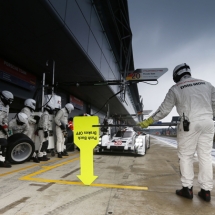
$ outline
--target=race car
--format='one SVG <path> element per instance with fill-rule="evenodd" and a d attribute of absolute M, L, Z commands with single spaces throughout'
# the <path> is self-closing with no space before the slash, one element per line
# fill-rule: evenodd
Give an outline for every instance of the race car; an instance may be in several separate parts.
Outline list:
<path fill-rule="evenodd" d="M 97 146 L 95 150 L 96 152 L 115 151 L 125 152 L 129 152 L 141 155 L 145 155 L 148 148 L 149 150 L 150 146 L 150 137 L 148 134 L 142 133 L 138 134 L 138 133 L 134 131 L 132 127 L 126 127 L 128 128 L 120 129 L 110 140 L 110 135 L 106 134 L 102 135 L 99 140 L 99 144 Z"/>

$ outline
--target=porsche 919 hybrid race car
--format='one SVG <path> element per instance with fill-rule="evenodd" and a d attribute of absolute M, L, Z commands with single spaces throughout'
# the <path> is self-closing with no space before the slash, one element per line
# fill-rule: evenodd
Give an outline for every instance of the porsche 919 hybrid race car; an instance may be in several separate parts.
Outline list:
<path fill-rule="evenodd" d="M 140 134 L 136 132 L 131 128 L 130 127 L 118 131 L 110 140 L 110 135 L 106 134 L 102 135 L 99 140 L 99 143 L 95 150 L 97 152 L 113 151 L 124 152 L 129 152 L 141 155 L 145 155 L 148 148 L 149 150 L 150 146 L 150 138 L 149 134 L 144 133 L 140 131 Z"/>

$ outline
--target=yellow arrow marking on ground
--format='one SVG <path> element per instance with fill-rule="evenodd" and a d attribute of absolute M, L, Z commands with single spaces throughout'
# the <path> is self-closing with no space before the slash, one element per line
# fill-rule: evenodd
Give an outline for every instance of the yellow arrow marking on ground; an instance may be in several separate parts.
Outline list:
<path fill-rule="evenodd" d="M 83 183 L 81 182 L 72 181 L 62 180 L 49 179 L 41 178 L 33 178 L 38 175 L 46 172 L 59 167 L 63 166 L 75 161 L 79 160 L 79 157 L 77 157 L 70 160 L 65 161 L 58 164 L 56 164 L 52 166 L 41 166 L 48 163 L 56 162 L 54 161 L 59 161 L 59 159 L 52 159 L 49 161 L 43 162 L 39 164 L 37 164 L 31 165 L 26 167 L 11 171 L 7 173 L 0 174 L 0 176 L 4 176 L 10 174 L 17 173 L 15 172 L 20 172 L 27 169 L 32 168 L 38 166 L 43 168 L 37 171 L 19 178 L 21 180 L 29 181 L 33 181 L 43 183 L 54 183 L 58 184 L 77 185 L 83 185 Z M 123 189 L 142 190 L 148 190 L 148 187 L 135 186 L 131 185 L 110 184 L 92 184 L 89 186 L 98 187 L 103 187 L 110 188 Z M 71 156 L 75 156 L 80 153 L 75 153 Z"/>
<path fill-rule="evenodd" d="M 80 166 L 81 166 L 80 170 L 81 174 L 76 176 L 86 185 L 90 185 L 98 176 L 94 176 L 93 165 L 93 150 L 98 143 L 99 141 L 99 127 L 92 127 L 92 125 L 97 125 L 99 124 L 99 120 L 98 116 L 77 116 L 79 117 L 74 117 L 74 142 L 80 149 Z"/>
<path fill-rule="evenodd" d="M 52 166 L 40 166 L 43 168 L 35 172 L 19 178 L 21 180 L 29 181 L 33 181 L 43 183 L 52 183 L 70 185 L 83 185 L 83 183 L 81 182 L 72 181 L 64 180 L 46 179 L 44 178 L 35 178 L 35 176 L 46 172 L 51 170 L 55 168 L 62 167 L 60 166 L 66 165 L 72 162 L 79 160 L 79 157 L 78 157 Z M 113 188 L 120 189 L 124 189 L 141 190 L 148 190 L 148 187 L 135 186 L 129 185 L 111 184 L 92 184 L 89 186 L 100 187 Z M 76 154 L 77 153 L 73 154 L 76 155 Z"/>

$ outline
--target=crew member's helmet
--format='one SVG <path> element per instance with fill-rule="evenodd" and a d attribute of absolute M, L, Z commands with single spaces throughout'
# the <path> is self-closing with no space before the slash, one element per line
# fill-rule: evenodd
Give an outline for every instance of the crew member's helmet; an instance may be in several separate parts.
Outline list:
<path fill-rule="evenodd" d="M 182 77 L 187 74 L 190 75 L 191 75 L 191 70 L 189 66 L 189 65 L 186 64 L 186 63 L 182 63 L 184 64 L 181 64 L 175 67 L 173 71 L 173 79 L 175 83 L 179 82 Z"/>
<path fill-rule="evenodd" d="M 49 103 L 43 108 L 49 112 L 49 114 L 52 114 L 54 109 L 54 105 L 50 103 Z"/>
<path fill-rule="evenodd" d="M 31 110 L 35 110 L 36 106 L 36 101 L 33 99 L 26 99 L 24 103 L 24 106 L 29 107 Z"/>
<path fill-rule="evenodd" d="M 73 111 L 74 110 L 74 106 L 70 103 L 68 103 L 65 105 L 66 111 L 67 109 L 68 114 L 70 114 L 72 110 Z"/>
<path fill-rule="evenodd" d="M 13 101 L 14 97 L 12 93 L 8 91 L 5 91 L 5 90 L 1 92 L 0 97 L 2 102 L 6 105 L 10 105 Z"/>
<path fill-rule="evenodd" d="M 22 113 L 18 113 L 16 117 L 17 124 L 19 125 L 23 125 L 27 123 L 28 121 L 28 119 L 26 118 L 28 118 L 26 114 L 21 112 Z"/>

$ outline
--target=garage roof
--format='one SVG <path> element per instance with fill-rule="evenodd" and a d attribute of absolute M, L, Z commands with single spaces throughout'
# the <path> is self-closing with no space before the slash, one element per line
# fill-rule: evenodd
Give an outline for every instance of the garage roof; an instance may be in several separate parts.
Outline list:
<path fill-rule="evenodd" d="M 42 79 L 42 74 L 47 73 L 47 78 L 51 83 L 52 77 L 50 73 L 50 68 L 46 67 L 46 63 L 47 59 L 54 59 L 56 63 L 55 72 L 55 79 L 59 82 L 65 82 L 69 80 L 76 81 L 101 81 L 103 79 L 91 62 L 69 32 L 65 28 L 55 13 L 51 9 L 49 4 L 41 0 L 26 0 L 18 1 L 9 0 L 0 2 L 0 56 L 5 59 L 31 73 L 36 75 Z M 122 73 L 125 69 L 126 59 L 131 38 L 123 40 L 123 54 L 120 56 L 120 50 L 117 46 L 119 38 L 118 30 L 120 32 L 120 36 L 131 35 L 130 27 L 127 31 L 119 25 L 125 22 L 129 25 L 127 1 L 123 1 L 113 0 L 109 1 L 104 0 L 102 1 L 94 1 L 97 8 L 108 36 L 110 43 L 114 50 L 115 55 L 121 64 Z M 77 97 L 100 108 L 114 93 L 109 86 L 101 86 L 97 87 L 89 86 L 82 87 L 68 86 L 59 86 L 64 90 Z M 130 114 L 116 97 L 109 101 L 111 115 L 118 114 Z M 136 83 L 130 86 L 134 103 L 138 104 L 139 97 Z M 132 48 L 128 68 L 130 70 L 134 69 L 133 61 Z M 112 29 L 114 19 L 119 19 L 118 23 Z M 113 18 L 112 10 L 117 11 Z M 123 7 L 123 11 L 120 2 L 124 2 Z M 123 16 L 126 16 L 125 21 Z M 104 106 L 103 111 L 106 111 Z"/>

